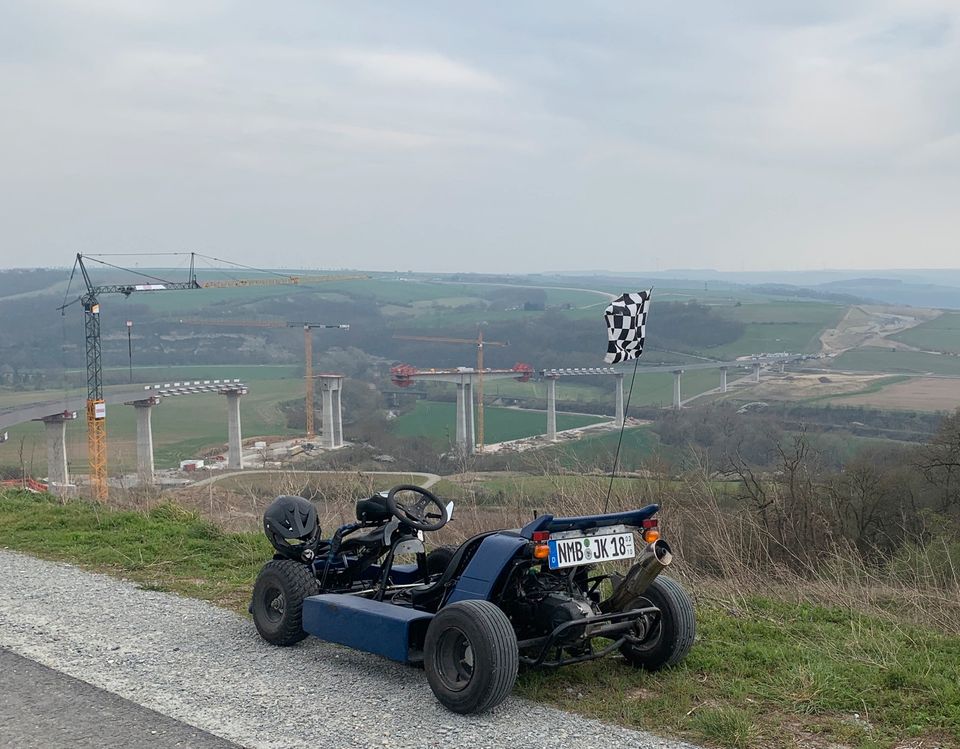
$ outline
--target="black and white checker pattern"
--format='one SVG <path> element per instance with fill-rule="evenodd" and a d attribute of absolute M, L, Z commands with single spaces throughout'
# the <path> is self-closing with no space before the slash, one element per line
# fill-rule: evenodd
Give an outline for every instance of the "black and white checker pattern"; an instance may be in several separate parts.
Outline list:
<path fill-rule="evenodd" d="M 612 302 L 605 310 L 605 318 L 608 330 L 608 351 L 605 357 L 607 363 L 613 364 L 638 358 L 642 353 L 645 337 L 645 326 L 650 304 L 652 289 L 635 293 L 626 293 Z"/>

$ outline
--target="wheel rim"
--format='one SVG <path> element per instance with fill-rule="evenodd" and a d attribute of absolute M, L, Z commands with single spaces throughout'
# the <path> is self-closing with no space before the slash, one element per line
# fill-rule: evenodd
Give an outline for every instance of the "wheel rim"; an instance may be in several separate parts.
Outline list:
<path fill-rule="evenodd" d="M 284 594 L 279 588 L 271 587 L 264 592 L 264 608 L 267 619 L 273 623 L 279 622 L 284 616 L 286 603 Z"/>
<path fill-rule="evenodd" d="M 440 637 L 437 644 L 434 659 L 435 670 L 444 687 L 451 691 L 461 691 L 469 685 L 474 673 L 474 659 L 472 646 L 468 638 L 463 631 L 457 628 L 449 628 Z"/>
<path fill-rule="evenodd" d="M 660 642 L 662 635 L 662 613 L 658 616 L 654 626 L 647 630 L 645 637 L 640 643 L 631 644 L 632 650 L 642 652 L 654 649 Z M 632 606 L 634 608 L 643 608 L 655 606 L 655 604 L 646 597 L 639 597 Z"/>

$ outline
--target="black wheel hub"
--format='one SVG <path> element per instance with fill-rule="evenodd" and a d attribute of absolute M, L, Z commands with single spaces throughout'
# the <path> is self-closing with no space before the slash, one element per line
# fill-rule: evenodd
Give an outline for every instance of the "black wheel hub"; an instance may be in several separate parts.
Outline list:
<path fill-rule="evenodd" d="M 446 688 L 452 691 L 461 691 L 469 685 L 474 673 L 474 661 L 472 645 L 463 631 L 456 628 L 450 628 L 441 635 L 438 642 L 435 657 L 436 672 Z"/>
<path fill-rule="evenodd" d="M 284 594 L 279 588 L 271 587 L 266 590 L 264 594 L 265 610 L 266 616 L 268 620 L 275 623 L 280 621 L 284 617 L 286 603 Z"/>

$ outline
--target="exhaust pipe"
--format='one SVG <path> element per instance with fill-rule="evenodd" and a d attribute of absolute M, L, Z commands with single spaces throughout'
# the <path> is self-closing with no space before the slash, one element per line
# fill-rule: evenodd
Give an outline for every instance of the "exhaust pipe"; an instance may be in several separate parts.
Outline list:
<path fill-rule="evenodd" d="M 658 540 L 645 547 L 639 559 L 631 568 L 625 577 L 619 579 L 610 598 L 603 602 L 601 609 L 606 612 L 626 610 L 628 605 L 634 598 L 643 594 L 656 578 L 672 561 L 672 554 L 669 546 L 664 540 Z"/>

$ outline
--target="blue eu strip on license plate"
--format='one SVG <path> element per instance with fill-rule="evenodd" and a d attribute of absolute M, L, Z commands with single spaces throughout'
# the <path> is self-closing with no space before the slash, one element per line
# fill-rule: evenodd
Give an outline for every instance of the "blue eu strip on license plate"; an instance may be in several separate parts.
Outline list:
<path fill-rule="evenodd" d="M 635 550 L 633 533 L 624 533 L 576 537 L 570 538 L 550 539 L 548 543 L 549 549 L 548 564 L 550 569 L 555 569 L 615 560 L 631 558 L 635 557 Z"/>

